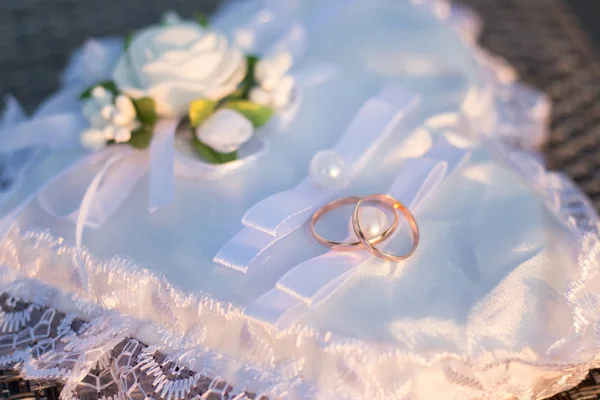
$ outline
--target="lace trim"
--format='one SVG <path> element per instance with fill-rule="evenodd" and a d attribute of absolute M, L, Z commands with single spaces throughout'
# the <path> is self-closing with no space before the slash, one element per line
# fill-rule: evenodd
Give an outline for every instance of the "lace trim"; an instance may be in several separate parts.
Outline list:
<path fill-rule="evenodd" d="M 29 378 L 59 378 L 67 381 L 62 397 L 71 398 L 94 393 L 103 398 L 124 397 L 178 399 L 217 397 L 235 399 L 295 396 L 311 397 L 315 394 L 340 398 L 404 398 L 410 396 L 413 385 L 411 377 L 420 374 L 423 368 L 440 372 L 448 386 L 448 393 L 461 393 L 463 398 L 480 398 L 493 394 L 523 398 L 548 396 L 566 389 L 582 380 L 589 369 L 600 364 L 595 355 L 600 340 L 600 283 L 600 260 L 599 219 L 587 200 L 566 177 L 546 171 L 533 156 L 523 153 L 514 168 L 524 168 L 532 183 L 547 199 L 549 207 L 580 236 L 580 274 L 570 285 L 566 297 L 573 308 L 576 333 L 548 349 L 546 360 L 556 359 L 555 354 L 569 355 L 572 361 L 583 340 L 594 344 L 594 348 L 571 364 L 537 360 L 527 349 L 517 353 L 491 357 L 496 361 L 480 364 L 457 354 L 440 354 L 429 357 L 404 352 L 392 347 L 374 349 L 363 343 L 297 326 L 282 332 L 255 325 L 243 318 L 242 310 L 230 304 L 220 303 L 209 297 L 197 297 L 179 292 L 165 280 L 123 258 L 100 262 L 85 252 L 83 257 L 90 276 L 90 292 L 84 293 L 79 286 L 74 249 L 45 232 L 20 232 L 16 226 L 0 248 L 0 277 L 5 294 L 0 297 L 0 366 L 18 368 Z M 524 99 L 514 85 L 502 85 L 493 80 L 495 89 L 504 88 L 503 99 Z M 58 309 L 75 306 L 75 313 L 64 315 L 47 306 L 54 303 Z M 235 382 L 239 387 L 252 388 L 253 392 L 235 391 L 225 382 Z M 514 126 L 522 126 L 522 117 L 531 119 L 531 115 L 516 115 Z M 516 144 L 527 145 L 532 141 L 520 134 Z M 149 346 L 140 342 L 150 337 Z M 87 323 L 75 315 L 87 316 Z M 515 371 L 522 375 L 515 380 Z M 43 280 L 49 287 L 35 280 Z"/>
<path fill-rule="evenodd" d="M 59 379 L 67 381 L 60 397 L 66 399 L 84 398 L 88 396 L 96 396 L 101 399 L 132 398 L 188 399 L 197 398 L 248 399 L 279 398 L 282 393 L 275 387 L 259 394 L 236 390 L 219 377 L 209 378 L 211 372 L 207 367 L 196 373 L 182 365 L 178 360 L 163 354 L 156 348 L 129 337 L 131 324 L 109 314 L 85 322 L 74 315 L 61 313 L 52 308 L 24 302 L 5 293 L 0 296 L 0 308 L 3 314 L 25 321 L 27 326 L 16 329 L 3 329 L 0 338 L 0 369 L 17 368 L 29 379 Z"/>
<path fill-rule="evenodd" d="M 410 393 L 412 382 L 404 373 L 399 380 L 377 374 L 381 369 L 402 371 L 408 366 L 442 371 L 449 385 L 468 389 L 473 395 L 491 391 L 520 396 L 536 387 L 535 396 L 547 396 L 566 389 L 583 378 L 590 368 L 600 365 L 595 355 L 598 343 L 600 291 L 592 292 L 589 287 L 600 287 L 600 222 L 593 208 L 582 193 L 564 176 L 546 171 L 533 156 L 525 152 L 511 152 L 508 160 L 546 198 L 548 206 L 581 240 L 580 259 L 581 273 L 571 284 L 566 296 L 573 309 L 576 333 L 550 347 L 546 359 L 577 360 L 560 362 L 537 360 L 527 349 L 504 357 L 492 356 L 495 361 L 482 364 L 456 354 L 440 354 L 429 357 L 405 352 L 392 347 L 374 349 L 363 342 L 329 334 L 321 335 L 311 329 L 297 326 L 281 332 L 244 320 L 242 310 L 207 297 L 195 297 L 179 292 L 165 280 L 122 258 L 100 263 L 87 253 L 83 256 L 90 278 L 90 290 L 87 294 L 79 288 L 75 249 L 47 233 L 29 232 L 23 234 L 15 227 L 0 248 L 0 264 L 8 266 L 1 273 L 4 291 L 28 300 L 32 303 L 24 306 L 14 297 L 4 296 L 0 327 L 10 334 L 0 338 L 1 347 L 10 350 L 1 356 L 3 363 L 20 365 L 26 376 L 36 378 L 63 378 L 75 390 L 91 370 L 128 337 L 146 336 L 151 346 L 140 355 L 139 366 L 156 380 L 153 397 L 185 399 L 188 393 L 207 383 L 211 375 L 212 387 L 228 387 L 220 377 L 229 372 L 226 380 L 247 388 L 257 387 L 266 391 L 284 387 L 290 393 L 311 393 L 316 390 L 343 398 L 360 397 L 371 391 L 372 398 L 401 398 L 400 393 Z M 81 328 L 73 328 L 74 317 L 59 325 L 57 339 L 48 343 L 48 329 L 57 311 L 42 307 L 65 295 L 56 287 L 75 294 L 69 299 L 79 313 L 93 318 Z M 544 374 L 560 374 L 562 378 L 542 389 L 536 384 L 516 386 L 509 372 L 512 368 L 529 369 L 532 376 L 542 380 Z M 166 362 L 162 358 L 152 361 L 150 355 L 161 351 L 169 355 L 167 363 L 176 361 L 179 369 L 189 371 L 185 382 L 169 383 L 165 377 L 153 375 Z M 582 354 L 576 351 L 584 341 L 590 344 L 591 352 Z M 314 362 L 329 367 L 316 373 L 308 366 Z M 27 278 L 42 279 L 48 286 Z"/>

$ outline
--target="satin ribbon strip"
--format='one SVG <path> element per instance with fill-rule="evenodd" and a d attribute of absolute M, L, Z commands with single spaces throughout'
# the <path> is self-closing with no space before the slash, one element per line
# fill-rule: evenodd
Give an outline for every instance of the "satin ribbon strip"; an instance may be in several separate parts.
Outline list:
<path fill-rule="evenodd" d="M 81 119 L 76 116 L 80 111 L 78 96 L 81 90 L 77 88 L 63 88 L 45 100 L 38 108 L 31 119 L 27 116 L 16 99 L 11 96 L 7 96 L 3 115 L 0 121 L 0 155 L 3 163 L 8 163 L 9 170 L 4 171 L 12 181 L 9 189 L 0 194 L 0 205 L 9 199 L 20 185 L 26 171 L 43 147 L 71 147 L 78 146 L 79 126 Z"/>
<path fill-rule="evenodd" d="M 77 103 L 78 89 L 72 88 L 65 88 L 54 94 L 42 103 L 32 118 L 22 118 L 0 126 L 0 153 L 10 153 L 27 148 L 44 146 L 54 148 L 79 148 L 79 137 L 82 130 L 86 128 L 87 124 Z M 6 112 L 13 112 L 14 108 L 11 104 L 17 102 L 13 100 L 8 102 Z"/>
<path fill-rule="evenodd" d="M 52 184 L 42 188 L 37 193 L 37 202 L 44 211 L 55 218 L 68 219 L 75 223 L 81 223 L 81 211 L 84 206 L 86 217 L 83 222 L 88 227 L 97 228 L 103 224 L 120 206 L 129 195 L 137 183 L 148 169 L 147 154 L 133 149 L 127 146 L 119 146 L 100 153 L 89 154 L 68 167 L 53 179 Z M 100 171 L 95 174 L 85 191 L 82 202 L 77 209 L 65 214 L 60 212 L 62 202 L 59 196 L 51 196 L 51 192 L 66 193 L 73 190 L 68 178 L 72 174 L 77 174 L 81 169 L 96 164 L 102 165 Z M 120 161 L 119 168 L 108 173 L 107 168 Z M 93 201 L 88 204 L 85 199 L 89 192 L 93 192 Z"/>
<path fill-rule="evenodd" d="M 395 86 L 390 86 L 379 92 L 377 96 L 368 100 L 361 108 L 332 150 L 342 157 L 350 180 L 360 171 L 394 129 L 402 118 L 416 106 L 418 99 L 415 95 Z M 318 205 L 334 196 L 340 190 L 323 188 L 314 184 L 311 178 L 307 177 L 294 189 L 276 194 L 261 201 L 246 212 L 242 219 L 242 223 L 247 227 L 259 230 L 273 236 L 287 235 L 305 221 L 306 213 L 310 213 Z"/>
<path fill-rule="evenodd" d="M 104 220 L 108 213 L 112 214 L 130 193 L 147 168 L 147 163 L 138 161 L 138 157 L 145 157 L 145 153 L 137 152 L 124 146 L 123 151 L 119 152 L 106 161 L 103 166 L 91 182 L 84 195 L 77 213 L 76 226 L 76 248 L 78 256 L 78 266 L 83 287 L 88 288 L 88 276 L 86 267 L 82 259 L 83 231 L 91 216 L 95 216 Z M 116 179 L 105 179 L 106 175 L 111 168 L 122 160 L 124 165 L 112 176 Z M 112 194 L 119 197 L 113 199 Z M 104 180 L 105 186 L 100 187 Z M 138 170 L 138 174 L 133 173 Z"/>
<path fill-rule="evenodd" d="M 50 215 L 56 218 L 65 218 L 77 223 L 94 228 L 98 228 L 115 212 L 131 193 L 141 178 L 149 171 L 150 186 L 149 193 L 149 207 L 151 211 L 172 201 L 174 190 L 174 156 L 173 139 L 177 125 L 177 120 L 163 120 L 157 124 L 153 140 L 149 152 L 136 150 L 126 145 L 112 146 L 101 152 L 89 154 L 65 169 L 53 180 L 53 184 L 38 191 L 37 200 L 41 208 Z M 85 192 L 84 198 L 91 192 L 93 200 L 87 203 L 83 200 L 79 208 L 65 214 L 59 211 L 62 207 L 61 198 L 50 196 L 50 190 L 62 193 L 72 192 L 72 186 L 68 179 L 69 175 L 78 173 L 81 168 L 97 164 L 103 164 L 103 166 L 90 183 Z M 81 208 L 85 208 L 85 219 L 81 220 Z M 110 166 L 118 162 L 118 169 L 109 170 Z"/>
<path fill-rule="evenodd" d="M 279 279 L 274 288 L 259 298 L 246 309 L 246 316 L 251 319 L 281 328 L 285 328 L 299 319 L 312 308 L 322 303 L 345 283 L 359 265 L 373 257 L 369 252 L 345 252 L 332 250 L 322 255 L 308 260 L 296 266 Z M 442 182 L 469 157 L 470 152 L 456 147 L 443 138 L 423 157 L 406 161 L 388 192 L 415 213 L 427 198 L 431 197 Z M 404 220 L 397 232 L 401 230 L 406 224 Z"/>
<path fill-rule="evenodd" d="M 0 132 L 0 141 L 2 142 L 0 151 L 9 153 L 26 148 L 38 146 L 61 147 L 68 147 L 75 148 L 79 147 L 79 135 L 86 125 L 82 116 L 75 113 L 61 113 L 37 118 L 24 121 L 20 123 L 3 128 Z"/>
<path fill-rule="evenodd" d="M 163 120 L 157 124 L 149 151 L 136 150 L 126 145 L 112 146 L 98 153 L 91 153 L 66 168 L 24 202 L 17 210 L 0 222 L 4 230 L 8 230 L 18 213 L 28 204 L 36 198 L 41 209 L 55 218 L 68 219 L 75 223 L 75 236 L 76 246 L 79 257 L 79 271 L 82 284 L 87 288 L 87 272 L 81 256 L 84 227 L 98 228 L 114 213 L 129 196 L 142 177 L 150 170 L 149 208 L 151 211 L 172 201 L 174 190 L 174 136 L 178 120 Z M 50 190 L 64 193 L 73 192 L 72 182 L 68 179 L 70 175 L 79 173 L 80 169 L 100 163 L 101 168 L 93 177 L 86 189 L 79 207 L 75 210 L 65 214 L 60 212 L 62 204 L 61 196 L 50 196 Z"/>
<path fill-rule="evenodd" d="M 14 192 L 21 182 L 24 171 L 31 162 L 35 155 L 35 151 L 28 149 L 10 153 L 0 153 L 0 162 L 2 166 L 0 173 L 1 178 L 6 184 L 0 190 L 0 209 L 11 197 Z M 0 133 L 4 127 L 17 124 L 27 119 L 27 117 L 19 102 L 13 97 L 9 95 L 5 97 L 5 107 L 0 118 Z M 3 140 L 0 135 L 0 142 Z"/>
<path fill-rule="evenodd" d="M 175 119 L 162 120 L 157 123 L 149 150 L 150 155 L 149 160 L 150 164 L 149 169 L 149 210 L 152 212 L 161 207 L 172 203 L 174 199 L 175 150 L 175 134 L 179 121 Z"/>
<path fill-rule="evenodd" d="M 18 101 L 12 96 L 8 95 L 5 99 L 5 107 L 0 118 L 0 129 L 12 125 L 17 124 L 25 120 L 27 117 L 24 111 Z"/>
<path fill-rule="evenodd" d="M 214 259 L 215 262 L 241 272 L 246 273 L 262 262 L 265 251 L 278 241 L 302 225 L 316 208 L 333 198 L 342 188 L 331 189 L 319 187 L 308 177 L 294 188 L 268 197 L 258 203 L 247 212 L 242 219 L 245 228 L 224 245 Z M 359 111 L 333 149 L 343 157 L 350 180 L 365 164 L 398 124 L 401 119 L 415 107 L 418 102 L 418 97 L 397 86 L 388 86 L 364 104 Z"/>

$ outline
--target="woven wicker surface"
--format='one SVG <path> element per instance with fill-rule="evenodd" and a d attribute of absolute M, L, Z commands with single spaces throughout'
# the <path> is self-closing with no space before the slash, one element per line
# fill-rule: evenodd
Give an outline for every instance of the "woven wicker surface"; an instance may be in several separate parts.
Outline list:
<path fill-rule="evenodd" d="M 30 112 L 40 101 L 57 89 L 60 73 L 64 69 L 68 55 L 87 38 L 119 34 L 123 35 L 135 29 L 154 23 L 166 9 L 177 10 L 182 15 L 193 15 L 195 11 L 211 12 L 220 0 L 1 0 L 0 6 L 0 95 L 11 93 L 17 97 Z"/>
<path fill-rule="evenodd" d="M 581 186 L 600 209 L 600 107 L 597 101 L 600 97 L 600 63 L 595 49 L 566 4 L 559 0 L 463 0 L 483 17 L 485 29 L 482 41 L 484 46 L 508 59 L 517 69 L 522 79 L 543 90 L 553 98 L 552 132 L 546 148 L 547 159 L 551 168 L 564 170 Z"/>
<path fill-rule="evenodd" d="M 516 67 L 523 79 L 550 94 L 554 102 L 551 136 L 546 148 L 549 165 L 553 168 L 564 170 L 577 181 L 600 208 L 600 107 L 597 102 L 600 97 L 600 64 L 596 51 L 565 4 L 560 0 L 463 0 L 483 17 L 485 24 L 483 44 L 491 50 L 504 56 Z M 0 94 L 14 93 L 30 111 L 45 97 L 56 89 L 60 72 L 64 67 L 68 54 L 87 37 L 114 34 L 122 34 L 155 21 L 167 7 L 188 15 L 197 10 L 212 11 L 219 0 L 3 0 L 0 6 Z M 600 399 L 600 371 L 593 371 L 579 388 L 557 395 L 552 399 Z M 0 381 L 4 395 L 13 395 L 30 391 L 30 385 L 20 386 L 11 382 L 12 390 L 8 390 L 7 382 L 14 379 L 5 375 Z M 54 394 L 45 393 L 50 399 Z"/>

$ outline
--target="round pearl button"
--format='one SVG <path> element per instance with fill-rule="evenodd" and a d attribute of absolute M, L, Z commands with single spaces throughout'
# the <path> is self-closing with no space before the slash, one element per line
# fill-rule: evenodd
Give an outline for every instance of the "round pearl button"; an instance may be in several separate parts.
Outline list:
<path fill-rule="evenodd" d="M 309 168 L 310 176 L 314 183 L 325 188 L 334 188 L 342 186 L 346 178 L 344 168 L 345 167 L 343 158 L 336 152 L 331 150 L 327 150 L 317 152 L 311 161 Z"/>

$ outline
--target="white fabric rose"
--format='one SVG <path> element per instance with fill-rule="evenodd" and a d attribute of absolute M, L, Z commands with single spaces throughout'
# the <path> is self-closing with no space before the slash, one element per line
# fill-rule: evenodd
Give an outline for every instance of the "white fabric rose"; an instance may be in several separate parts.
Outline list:
<path fill-rule="evenodd" d="M 251 122 L 241 114 L 233 110 L 225 109 L 219 110 L 200 125 L 196 130 L 196 137 L 203 143 L 220 153 L 230 153 L 237 150 L 253 136 L 253 127 Z"/>
<path fill-rule="evenodd" d="M 83 107 L 83 113 L 90 123 L 90 128 L 84 131 L 80 137 L 80 141 L 83 147 L 92 150 L 98 150 L 104 147 L 109 140 L 113 140 L 117 143 L 123 143 L 131 140 L 131 132 L 139 128 L 140 123 L 136 118 L 137 114 L 134 106 L 130 98 L 124 95 L 120 95 L 115 98 L 111 92 L 101 86 L 97 86 L 92 91 L 91 98 L 85 101 Z"/>
<path fill-rule="evenodd" d="M 186 114 L 188 105 L 193 100 L 201 98 L 218 100 L 233 92 L 244 78 L 246 71 L 246 58 L 239 48 L 231 44 L 223 34 L 201 28 L 200 24 L 189 22 L 161 26 L 152 26 L 135 34 L 126 52 L 118 61 L 113 78 L 119 89 L 134 98 L 149 96 L 155 100 L 158 113 L 164 116 L 181 116 Z"/>
<path fill-rule="evenodd" d="M 250 100 L 256 103 L 269 106 L 280 110 L 285 108 L 290 104 L 292 100 L 295 81 L 292 76 L 287 74 L 292 64 L 292 58 L 289 53 L 283 52 L 271 58 L 259 61 L 256 66 L 255 73 L 255 77 L 259 85 L 251 90 L 249 94 Z"/>

